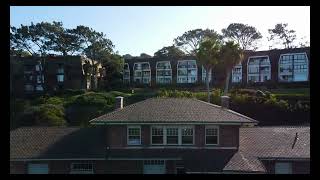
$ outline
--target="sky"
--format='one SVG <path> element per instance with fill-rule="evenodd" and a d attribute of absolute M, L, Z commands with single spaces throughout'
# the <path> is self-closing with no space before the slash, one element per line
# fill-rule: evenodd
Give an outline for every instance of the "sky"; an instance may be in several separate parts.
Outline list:
<path fill-rule="evenodd" d="M 115 50 L 121 55 L 130 54 L 134 56 L 138 56 L 142 53 L 146 53 L 150 55 L 163 47 L 172 45 L 174 39 L 189 30 L 200 28 L 204 29 L 209 28 L 221 33 L 221 29 L 226 27 L 231 23 L 241 23 L 250 25 L 256 27 L 263 37 L 259 44 L 258 50 L 268 50 L 271 44 L 267 39 L 269 36 L 268 29 L 274 28 L 275 24 L 280 23 L 288 23 L 288 28 L 296 31 L 297 36 L 297 40 L 303 39 L 310 42 L 310 6 L 224 6 L 140 6 L 61 6 L 10 6 L 10 25 L 18 27 L 22 24 L 27 25 L 44 21 L 50 22 L 55 21 L 61 21 L 65 28 L 74 28 L 79 25 L 84 25 L 92 28 L 97 31 L 102 32 L 112 41 L 115 46 Z"/>

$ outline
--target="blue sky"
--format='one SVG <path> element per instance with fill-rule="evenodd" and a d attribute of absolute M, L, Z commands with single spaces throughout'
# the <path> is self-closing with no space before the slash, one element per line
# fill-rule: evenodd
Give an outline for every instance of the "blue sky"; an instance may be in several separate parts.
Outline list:
<path fill-rule="evenodd" d="M 259 50 L 267 50 L 270 44 L 267 40 L 268 35 L 268 29 L 273 28 L 276 23 L 288 23 L 288 28 L 296 30 L 297 39 L 304 38 L 310 42 L 310 6 L 296 6 L 292 7 L 280 6 L 279 7 L 273 6 L 260 7 L 250 6 L 247 7 L 243 6 L 236 7 L 210 6 L 205 7 L 199 6 L 183 6 L 161 7 L 145 6 L 141 7 L 137 6 L 128 7 L 124 6 L 102 6 L 98 7 L 92 6 L 33 6 L 10 6 L 10 25 L 17 26 L 44 21 L 62 21 L 65 28 L 73 28 L 79 25 L 83 25 L 88 26 L 100 32 L 104 32 L 109 39 L 115 44 L 115 49 L 120 55 L 129 54 L 137 56 L 141 53 L 146 53 L 151 55 L 162 47 L 172 45 L 174 38 L 182 34 L 186 31 L 198 28 L 208 28 L 213 29 L 220 33 L 222 28 L 226 27 L 231 23 L 237 22 L 251 25 L 257 28 L 264 37 L 259 43 Z"/>

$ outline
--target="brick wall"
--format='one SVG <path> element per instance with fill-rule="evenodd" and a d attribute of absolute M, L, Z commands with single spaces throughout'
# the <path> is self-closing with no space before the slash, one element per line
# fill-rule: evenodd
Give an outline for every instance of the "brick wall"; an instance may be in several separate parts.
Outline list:
<path fill-rule="evenodd" d="M 143 161 L 123 160 L 116 161 L 110 160 L 111 161 L 107 161 L 106 168 L 106 173 L 109 174 L 142 174 L 143 172 Z"/>
<path fill-rule="evenodd" d="M 107 129 L 107 142 L 108 146 L 115 148 L 123 147 L 127 146 L 127 127 L 124 125 L 115 125 L 111 126 L 108 126 Z"/>
<path fill-rule="evenodd" d="M 127 145 L 127 126 L 125 125 L 113 125 L 107 127 L 107 136 L 106 134 L 107 144 L 112 148 L 117 148 L 126 147 Z M 219 126 L 219 146 L 228 147 L 238 147 L 239 145 L 239 126 L 233 125 L 223 125 Z M 196 147 L 204 147 L 205 145 L 205 125 L 195 125 L 195 141 L 194 143 Z M 151 132 L 150 125 L 142 125 L 141 128 L 141 137 L 142 145 L 145 146 L 149 146 L 151 143 L 151 138 L 150 134 Z"/>

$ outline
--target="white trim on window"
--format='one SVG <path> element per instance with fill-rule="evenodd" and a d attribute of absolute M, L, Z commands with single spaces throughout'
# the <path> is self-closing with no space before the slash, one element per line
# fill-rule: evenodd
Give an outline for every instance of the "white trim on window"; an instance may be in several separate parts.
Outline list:
<path fill-rule="evenodd" d="M 150 139 L 151 143 L 149 144 L 157 146 L 158 145 L 164 145 L 169 146 L 180 145 L 184 146 L 193 145 L 195 144 L 195 130 L 194 126 L 174 126 L 166 125 L 162 126 L 156 125 L 150 127 Z M 170 128 L 177 128 L 178 130 L 178 144 L 168 144 L 167 141 L 167 129 L 169 129 Z M 193 143 L 191 144 L 182 144 L 182 129 L 185 129 L 183 128 L 188 128 L 192 129 L 193 138 L 192 139 Z M 153 134 L 152 133 L 152 128 L 157 128 L 162 129 L 163 133 L 163 143 L 161 144 L 154 144 L 152 141 Z"/>
<path fill-rule="evenodd" d="M 306 60 L 306 70 L 307 68 L 306 75 L 307 79 L 305 80 L 308 81 L 309 79 L 309 59 L 306 52 L 302 52 L 300 53 L 290 53 L 280 54 L 278 61 L 278 82 L 300 82 L 298 81 L 295 81 L 294 73 L 295 67 L 294 63 L 294 59 L 291 60 L 293 61 L 292 64 L 293 64 L 292 71 L 292 80 L 289 81 L 281 80 L 280 76 L 286 73 L 280 73 L 280 62 L 283 56 L 290 55 L 304 55 Z M 300 81 L 301 82 L 306 82 L 304 81 Z"/>
<path fill-rule="evenodd" d="M 133 82 L 136 83 L 136 79 L 140 79 L 141 81 L 138 83 L 143 84 L 151 84 L 151 67 L 149 62 L 136 62 L 135 64 L 134 62 L 133 71 Z M 144 69 L 143 71 L 142 66 L 142 64 L 148 64 L 148 69 Z M 141 70 L 137 70 L 135 69 L 136 65 L 137 65 L 140 64 L 141 66 Z M 140 71 L 141 72 L 141 76 L 137 77 L 136 76 L 136 71 Z M 145 72 L 149 72 L 149 77 L 144 77 L 143 74 Z M 148 79 L 149 80 L 148 83 L 144 83 L 144 79 Z"/>
<path fill-rule="evenodd" d="M 247 83 L 249 83 L 249 65 L 250 59 L 256 58 L 260 58 L 267 57 L 269 70 L 267 76 L 268 78 L 269 76 L 268 80 L 271 80 L 272 79 L 271 74 L 272 70 L 271 72 L 272 65 L 271 67 L 271 62 L 269 56 L 270 55 L 263 55 L 261 56 L 249 56 L 247 62 Z M 263 82 L 266 80 L 263 80 L 261 81 L 261 77 L 260 68 L 261 66 L 259 62 L 258 69 L 258 74 L 259 80 L 257 82 Z M 253 75 L 256 77 L 257 77 L 257 75 Z M 256 83 L 255 81 L 254 83 Z"/>
<path fill-rule="evenodd" d="M 141 126 L 127 126 L 127 145 L 141 145 Z M 132 143 L 134 144 L 128 143 L 130 142 L 129 139 L 129 135 L 130 137 L 129 133 L 129 129 L 133 128 L 131 129 L 137 129 L 138 127 L 139 131 L 139 135 L 140 139 L 139 137 L 139 143 L 138 144 Z"/>
<path fill-rule="evenodd" d="M 171 62 L 169 61 L 158 61 L 156 64 L 156 83 L 159 84 L 168 84 L 172 83 L 172 71 Z M 170 70 L 170 76 L 159 76 L 163 78 L 165 77 L 166 78 L 170 78 L 170 83 L 162 82 L 159 81 L 158 72 L 158 70 Z M 169 63 L 169 69 L 158 68 L 158 64 L 161 63 Z"/>
<path fill-rule="evenodd" d="M 205 126 L 205 145 L 219 145 L 219 137 L 220 133 L 219 130 L 219 126 Z M 207 129 L 216 129 L 217 131 L 217 143 L 215 144 L 207 144 L 207 139 L 206 141 L 207 137 Z M 212 136 L 214 135 L 209 135 Z"/>
<path fill-rule="evenodd" d="M 124 63 L 124 67 L 123 69 L 124 71 L 123 76 L 123 80 L 124 84 L 126 79 L 128 82 L 129 84 L 130 82 L 130 68 L 129 63 Z M 125 76 L 125 72 L 128 72 L 129 76 L 127 77 Z M 126 64 L 128 68 L 127 69 L 125 68 Z"/>
<path fill-rule="evenodd" d="M 180 84 L 187 83 L 196 83 L 198 80 L 198 68 L 196 60 L 179 60 L 177 63 L 177 75 L 176 73 L 177 79 L 177 83 Z M 179 68 L 179 64 L 183 62 L 187 62 L 187 67 L 185 68 Z M 187 70 L 187 74 L 183 76 L 179 75 L 179 70 Z M 189 67 L 189 62 L 191 62 L 195 63 L 196 68 L 189 68 L 188 65 Z M 188 73 L 188 70 L 191 70 L 189 69 L 194 70 L 195 70 L 195 75 L 192 75 Z M 178 79 L 181 78 L 186 78 L 184 77 L 188 78 L 186 80 L 186 82 L 182 82 Z M 193 82 L 192 81 L 190 78 L 195 78 L 195 81 Z"/>

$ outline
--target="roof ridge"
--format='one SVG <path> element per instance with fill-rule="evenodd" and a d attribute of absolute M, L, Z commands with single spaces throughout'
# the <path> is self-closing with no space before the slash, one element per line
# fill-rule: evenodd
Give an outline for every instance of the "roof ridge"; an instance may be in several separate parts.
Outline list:
<path fill-rule="evenodd" d="M 242 114 L 234 111 L 230 109 L 226 108 L 222 108 L 223 107 L 215 104 L 209 103 L 198 99 L 194 99 L 196 100 L 209 105 L 217 108 L 220 108 L 220 109 L 234 114 L 245 118 L 254 122 L 258 122 L 258 121 Z"/>

